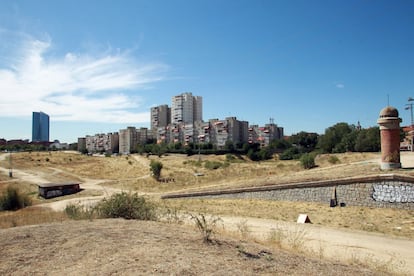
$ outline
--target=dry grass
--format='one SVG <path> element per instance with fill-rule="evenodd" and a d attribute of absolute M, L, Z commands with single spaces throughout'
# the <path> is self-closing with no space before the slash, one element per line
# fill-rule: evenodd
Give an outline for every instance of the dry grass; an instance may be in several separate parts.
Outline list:
<path fill-rule="evenodd" d="M 54 212 L 47 208 L 29 207 L 21 210 L 15 211 L 0 212 L 0 228 L 5 228 L 16 227 L 20 226 L 42 224 L 44 223 L 61 222 L 69 219 L 67 217 L 63 212 Z"/>
<path fill-rule="evenodd" d="M 138 155 L 111 157 L 95 157 L 82 155 L 74 153 L 52 152 L 34 152 L 13 154 L 13 166 L 17 169 L 23 169 L 42 176 L 52 182 L 55 181 L 82 180 L 78 178 L 104 179 L 112 180 L 106 184 L 115 187 L 153 193 L 176 191 L 187 191 L 203 189 L 214 189 L 242 187 L 325 179 L 353 176 L 370 173 L 379 173 L 378 164 L 370 162 L 364 162 L 350 166 L 350 163 L 378 158 L 378 154 L 359 153 L 347 154 L 336 154 L 339 164 L 331 165 L 327 156 L 318 157 L 316 161 L 318 168 L 311 170 L 303 170 L 298 161 L 282 161 L 275 159 L 262 162 L 254 162 L 240 158 L 226 167 L 213 170 L 205 169 L 203 160 L 226 162 L 226 156 L 201 156 L 201 166 L 197 164 L 199 156 L 170 155 L 160 158 L 156 156 L 147 157 Z M 154 159 L 163 163 L 162 177 L 175 179 L 175 183 L 160 183 L 149 177 L 149 162 Z M 9 161 L 5 160 L 1 166 L 7 166 Z M 195 176 L 195 173 L 200 173 L 204 176 Z"/>
<path fill-rule="evenodd" d="M 61 181 L 86 178 L 108 180 L 104 185 L 124 190 L 130 190 L 157 195 L 167 192 L 206 190 L 252 186 L 303 181 L 339 178 L 379 173 L 379 167 L 377 161 L 380 157 L 379 153 L 350 153 L 318 156 L 316 160 L 317 168 L 310 170 L 303 170 L 298 161 L 282 161 L 275 159 L 263 162 L 252 162 L 239 157 L 228 166 L 214 170 L 206 169 L 203 165 L 204 160 L 226 162 L 226 157 L 213 155 L 201 156 L 201 166 L 197 164 L 199 156 L 171 155 L 160 157 L 154 156 L 147 157 L 138 155 L 111 157 L 94 157 L 65 152 L 33 152 L 13 154 L 13 168 L 25 170 L 41 176 L 51 181 Z M 410 211 L 387 209 L 375 209 L 359 207 L 329 208 L 328 204 L 279 202 L 252 200 L 186 200 L 169 201 L 176 207 L 194 211 L 205 209 L 214 214 L 227 214 L 256 217 L 269 218 L 287 221 L 295 221 L 299 213 L 308 213 L 314 223 L 328 226 L 363 230 L 413 238 L 414 227 L 413 220 L 414 213 Z M 173 183 L 159 183 L 149 176 L 149 164 L 151 160 L 160 160 L 163 164 L 162 177 L 175 179 Z M 18 183 L 33 200 L 34 204 L 42 203 L 46 200 L 37 197 L 37 186 L 27 183 Z M 89 191 L 82 192 L 65 198 L 94 195 L 101 195 L 103 192 Z M 1 174 L 0 179 L 0 191 L 10 183 L 8 176 Z M 399 170 L 398 173 L 412 175 L 414 170 Z M 2 161 L 2 167 L 8 167 L 8 159 Z M 46 201 L 61 200 L 62 197 Z M 194 176 L 199 172 L 204 176 Z M 338 161 L 332 164 L 333 157 Z"/>
<path fill-rule="evenodd" d="M 229 199 L 173 199 L 165 202 L 172 208 L 176 208 L 189 211 L 195 211 L 208 213 L 218 215 L 222 215 L 242 217 L 253 217 L 271 219 L 283 221 L 295 222 L 299 214 L 304 213 L 308 214 L 312 223 L 325 226 L 381 233 L 393 236 L 405 237 L 414 239 L 414 211 L 385 208 L 373 208 L 349 206 L 343 208 L 339 207 L 333 208 L 329 207 L 329 203 L 325 204 L 298 202 L 292 203 L 292 202 L 257 200 Z"/>
<path fill-rule="evenodd" d="M 142 164 L 138 162 L 133 158 L 128 156 L 112 157 L 99 157 L 82 155 L 74 152 L 24 152 L 13 154 L 13 168 L 38 172 L 42 172 L 51 182 L 56 180 L 65 181 L 65 178 L 72 180 L 79 178 L 108 179 L 118 179 L 127 176 L 131 178 L 141 176 L 148 172 L 148 168 L 144 168 Z M 8 161 L 6 160 L 1 163 L 3 167 L 8 166 Z"/>
<path fill-rule="evenodd" d="M 183 275 L 332 275 L 336 274 L 347 275 L 375 275 L 375 273 L 361 265 L 355 266 L 303 256 L 281 250 L 277 250 L 252 242 L 241 242 L 235 239 L 222 237 L 210 244 L 203 243 L 194 229 L 188 227 L 156 222 L 118 220 L 71 221 L 51 224 L 0 230 L 0 244 L 3 252 L 0 258 L 0 274 L 5 275 L 13 274 L 22 275 L 34 274 L 71 275 Z"/>

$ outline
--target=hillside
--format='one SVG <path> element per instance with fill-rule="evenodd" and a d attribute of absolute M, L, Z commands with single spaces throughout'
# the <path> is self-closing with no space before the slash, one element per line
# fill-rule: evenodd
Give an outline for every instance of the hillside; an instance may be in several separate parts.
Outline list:
<path fill-rule="evenodd" d="M 288 275 L 331 275 L 335 274 L 348 275 L 374 275 L 372 271 L 359 267 L 305 257 L 282 250 L 277 250 L 250 242 L 221 237 L 213 244 L 204 244 L 195 230 L 187 227 L 155 222 L 131 221 L 118 219 L 113 220 L 73 221 L 0 230 L 0 243 L 2 250 L 0 257 L 0 275 L 25 275 L 29 274 L 44 275 L 146 275 L 271 275 L 279 274 Z"/>

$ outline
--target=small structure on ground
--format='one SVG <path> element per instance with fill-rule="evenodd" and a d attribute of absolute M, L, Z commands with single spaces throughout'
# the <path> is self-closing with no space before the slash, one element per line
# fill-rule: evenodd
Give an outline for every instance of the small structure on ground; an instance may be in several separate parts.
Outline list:
<path fill-rule="evenodd" d="M 400 122 L 402 121 L 396 108 L 388 106 L 381 110 L 379 117 L 377 121 L 380 127 L 381 143 L 381 169 L 386 170 L 401 168 L 400 157 Z"/>
<path fill-rule="evenodd" d="M 309 216 L 306 214 L 301 214 L 298 216 L 297 223 L 303 224 L 306 223 L 311 223 Z"/>
<path fill-rule="evenodd" d="M 80 188 L 80 183 L 46 183 L 42 184 L 38 184 L 38 195 L 46 199 L 47 199 L 55 197 L 67 195 L 76 193 L 82 190 Z"/>

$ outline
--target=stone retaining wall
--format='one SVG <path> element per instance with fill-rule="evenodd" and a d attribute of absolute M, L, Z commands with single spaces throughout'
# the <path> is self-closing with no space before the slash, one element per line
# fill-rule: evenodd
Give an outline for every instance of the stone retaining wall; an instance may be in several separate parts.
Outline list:
<path fill-rule="evenodd" d="M 397 208 L 414 210 L 414 178 L 400 175 L 380 175 L 360 178 L 351 178 L 335 180 L 298 183 L 279 185 L 271 185 L 260 187 L 246 188 L 230 190 L 212 191 L 181 194 L 172 194 L 164 196 L 163 198 L 181 198 L 186 197 L 209 198 L 233 198 L 256 199 L 292 201 L 317 202 L 329 204 L 335 193 L 338 204 L 359 206 Z"/>

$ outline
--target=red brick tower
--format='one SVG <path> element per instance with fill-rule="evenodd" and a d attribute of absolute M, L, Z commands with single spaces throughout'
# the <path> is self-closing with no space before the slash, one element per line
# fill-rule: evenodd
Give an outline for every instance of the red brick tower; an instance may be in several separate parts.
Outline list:
<path fill-rule="evenodd" d="M 380 127 L 381 139 L 381 151 L 382 155 L 381 164 L 381 169 L 386 170 L 392 169 L 401 168 L 400 157 L 400 125 L 401 119 L 398 117 L 399 115 L 398 111 L 395 107 L 388 106 L 381 110 L 379 118 L 377 121 Z"/>

